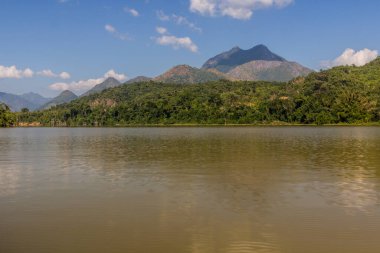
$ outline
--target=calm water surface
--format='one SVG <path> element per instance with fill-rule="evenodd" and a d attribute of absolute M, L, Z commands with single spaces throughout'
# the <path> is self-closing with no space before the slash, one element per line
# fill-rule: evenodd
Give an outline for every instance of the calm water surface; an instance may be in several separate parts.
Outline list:
<path fill-rule="evenodd" d="M 282 127 L 278 128 L 159 128 L 91 129 L 0 129 L 0 253 L 16 253 L 137 252 L 179 252 L 329 253 L 380 253 L 380 128 L 342 127 L 324 128 Z"/>

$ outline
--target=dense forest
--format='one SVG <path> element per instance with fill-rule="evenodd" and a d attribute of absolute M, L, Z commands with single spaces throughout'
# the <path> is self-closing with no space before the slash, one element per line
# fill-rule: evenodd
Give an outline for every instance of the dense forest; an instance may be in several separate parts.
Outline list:
<path fill-rule="evenodd" d="M 45 126 L 115 126 L 169 124 L 319 124 L 356 124 L 380 122 L 380 57 L 378 59 L 362 67 L 344 66 L 312 73 L 306 77 L 300 77 L 286 83 L 235 81 L 220 80 L 201 84 L 169 84 L 150 81 L 124 85 L 72 101 L 71 103 L 58 106 L 44 111 L 16 113 L 18 122 L 38 122 Z"/>

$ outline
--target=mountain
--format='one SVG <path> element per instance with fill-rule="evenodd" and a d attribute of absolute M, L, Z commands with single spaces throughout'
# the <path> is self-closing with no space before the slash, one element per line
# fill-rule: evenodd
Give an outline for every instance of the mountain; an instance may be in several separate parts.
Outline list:
<path fill-rule="evenodd" d="M 232 69 L 225 74 L 235 79 L 240 80 L 250 80 L 252 81 L 256 80 L 275 81 L 289 81 L 294 78 L 300 76 L 305 76 L 311 73 L 312 71 L 295 62 L 279 61 L 264 61 L 261 60 L 257 61 L 253 61 L 243 64 Z"/>
<path fill-rule="evenodd" d="M 121 86 L 109 89 L 104 92 L 81 98 L 48 111 L 37 114 L 23 114 L 18 117 L 21 122 L 39 122 L 43 125 L 49 126 L 53 117 L 61 126 L 119 126 L 153 124 L 325 124 L 380 124 L 380 57 L 378 59 L 362 67 L 348 66 L 342 66 L 319 72 L 314 72 L 305 77 L 296 78 L 289 82 L 285 83 L 258 81 L 235 82 L 227 80 L 222 80 L 208 83 L 181 85 L 164 83 L 144 82 Z M 69 115 L 67 111 L 76 111 Z"/>
<path fill-rule="evenodd" d="M 196 68 L 186 65 L 178 65 L 161 75 L 153 79 L 155 81 L 165 83 L 182 84 L 186 84 L 203 83 L 223 79 L 227 79 L 228 77 L 218 71 L 214 70 L 205 70 Z"/>
<path fill-rule="evenodd" d="M 36 93 L 30 92 L 28 93 L 24 93 L 26 94 L 21 95 L 21 97 L 32 103 L 36 105 L 41 106 L 45 104 L 51 100 L 51 98 L 46 98 Z M 38 108 L 33 108 L 36 109 Z M 31 109 L 30 107 L 29 109 Z"/>
<path fill-rule="evenodd" d="M 271 52 L 266 46 L 262 45 L 258 45 L 248 50 L 243 50 L 238 47 L 235 47 L 228 51 L 220 54 L 206 61 L 202 67 L 202 69 L 216 69 L 222 72 L 227 72 L 233 68 L 240 65 L 244 64 L 248 62 L 259 60 L 268 61 L 278 61 L 282 62 L 287 60 Z"/>
<path fill-rule="evenodd" d="M 311 70 L 295 62 L 289 62 L 284 58 L 272 52 L 264 45 L 258 45 L 248 50 L 243 50 L 238 47 L 236 47 L 226 52 L 220 54 L 208 60 L 202 67 L 203 70 L 215 69 L 224 73 L 231 78 L 241 80 L 248 80 L 255 81 L 253 80 L 274 81 L 288 81 L 299 76 L 304 76 L 312 72 Z"/>
<path fill-rule="evenodd" d="M 152 80 L 153 79 L 145 76 L 138 76 L 136 77 L 131 79 L 126 82 L 126 84 L 130 84 L 140 82 L 144 82 Z"/>
<path fill-rule="evenodd" d="M 114 78 L 110 77 L 103 81 L 102 83 L 98 84 L 88 91 L 81 95 L 81 97 L 86 96 L 97 93 L 101 92 L 106 89 L 113 88 L 121 85 L 121 83 L 117 80 Z"/>
<path fill-rule="evenodd" d="M 9 106 L 12 111 L 21 111 L 21 109 L 26 108 L 30 109 L 28 110 L 33 110 L 37 108 L 38 108 L 39 105 L 31 102 L 21 96 L 8 93 L 0 92 L 0 102 L 4 103 Z"/>
<path fill-rule="evenodd" d="M 39 108 L 39 110 L 46 110 L 58 105 L 68 103 L 78 98 L 79 97 L 72 92 L 68 90 L 66 90 L 61 93 L 61 94 L 54 98 L 50 101 Z"/>

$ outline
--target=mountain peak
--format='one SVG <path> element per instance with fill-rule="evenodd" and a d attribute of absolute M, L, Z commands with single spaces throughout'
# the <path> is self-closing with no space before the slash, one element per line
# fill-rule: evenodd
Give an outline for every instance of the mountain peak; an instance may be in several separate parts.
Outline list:
<path fill-rule="evenodd" d="M 113 88 L 121 85 L 121 84 L 118 80 L 113 77 L 109 77 L 101 83 L 98 84 L 91 89 L 86 92 L 85 93 L 81 95 L 81 97 L 86 96 L 97 93 L 101 92 L 106 89 Z"/>
<path fill-rule="evenodd" d="M 118 82 L 119 84 L 119 82 L 116 78 L 112 77 L 108 77 L 104 82 Z"/>
<path fill-rule="evenodd" d="M 61 104 L 68 103 L 78 98 L 78 96 L 71 91 L 69 90 L 63 90 L 58 96 L 54 98 L 50 101 L 39 108 L 39 110 L 41 110 L 50 109 L 50 108 Z"/>
<path fill-rule="evenodd" d="M 59 96 L 64 95 L 75 95 L 72 91 L 68 90 L 65 90 L 61 92 Z"/>
<path fill-rule="evenodd" d="M 235 47 L 228 51 L 220 54 L 208 60 L 202 67 L 204 69 L 211 69 L 213 68 L 225 73 L 235 67 L 252 61 L 256 61 L 260 60 L 265 61 L 277 61 L 286 62 L 286 60 L 270 51 L 265 45 L 259 44 L 247 50 L 243 50 L 238 47 Z"/>
<path fill-rule="evenodd" d="M 269 50 L 267 46 L 263 44 L 259 44 L 251 48 L 251 50 L 254 49 L 264 49 Z"/>

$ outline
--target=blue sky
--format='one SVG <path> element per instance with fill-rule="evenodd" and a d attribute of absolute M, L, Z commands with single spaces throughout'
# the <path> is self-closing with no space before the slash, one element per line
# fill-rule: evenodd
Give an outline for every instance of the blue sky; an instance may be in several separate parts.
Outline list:
<path fill-rule="evenodd" d="M 210 57 L 236 46 L 247 49 L 257 44 L 265 44 L 274 52 L 292 61 L 296 61 L 312 69 L 318 69 L 324 64 L 346 62 L 347 58 L 374 56 L 380 48 L 379 17 L 380 1 L 368 0 L 194 0 L 42 0 L 35 1 L 24 0 L 0 0 L 0 91 L 18 94 L 33 91 L 38 92 L 46 96 L 56 96 L 63 88 L 71 88 L 79 94 L 92 85 L 108 76 L 115 76 L 120 79 L 131 78 L 138 75 L 155 76 L 178 64 L 188 64 L 192 66 L 199 67 Z M 342 58 L 336 59 L 348 48 L 352 48 L 352 52 Z M 359 51 L 364 54 L 355 55 Z"/>

